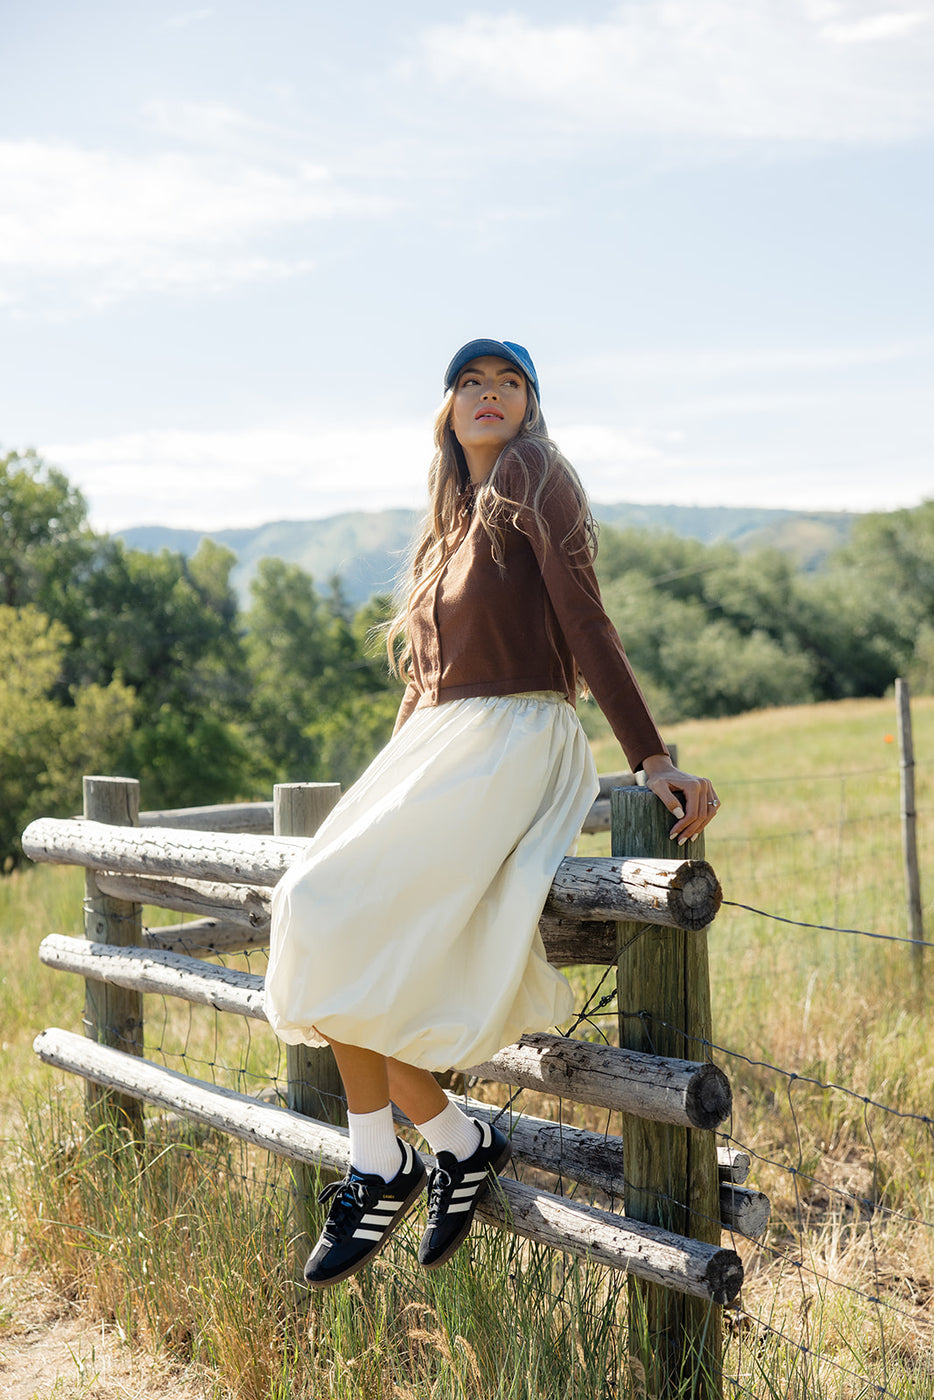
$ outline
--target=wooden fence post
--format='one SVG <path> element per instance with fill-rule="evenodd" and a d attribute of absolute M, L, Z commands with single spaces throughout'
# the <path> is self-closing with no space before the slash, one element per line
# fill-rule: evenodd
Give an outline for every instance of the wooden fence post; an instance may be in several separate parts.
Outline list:
<path fill-rule="evenodd" d="M 341 1081 L 334 1056 L 329 1047 L 318 1048 L 301 1045 L 286 1045 L 288 1108 L 310 1117 L 345 1127 L 347 1121 Z M 340 783 L 290 783 L 274 785 L 273 810 L 273 828 L 275 836 L 313 836 L 340 798 Z M 294 1256 L 297 1276 L 301 1280 L 303 1266 L 312 1245 L 312 1217 L 311 1204 L 316 1172 L 308 1164 L 295 1162 L 292 1167 Z"/>
<path fill-rule="evenodd" d="M 97 1042 L 142 1057 L 144 1032 L 142 993 L 99 982 L 85 980 L 84 1034 Z M 101 894 L 93 870 L 85 870 L 85 937 L 92 941 L 124 946 L 139 946 L 142 941 L 141 904 Z M 83 813 L 86 818 L 111 825 L 138 826 L 139 782 L 134 778 L 95 776 L 83 777 Z M 87 1114 L 92 1127 L 114 1122 L 139 1142 L 143 1134 L 143 1106 L 138 1098 L 86 1082 Z"/>
<path fill-rule="evenodd" d="M 916 990 L 920 993 L 923 988 L 923 918 L 918 853 L 917 846 L 914 760 L 909 685 L 907 680 L 897 677 L 895 685 L 900 772 L 902 842 L 905 871 L 909 937 L 913 940 L 912 958 Z"/>
<path fill-rule="evenodd" d="M 618 926 L 618 994 L 620 1046 L 651 1054 L 699 1060 L 712 1029 L 706 931 L 690 932 L 654 925 L 621 922 Z M 622 1116 L 625 1215 L 710 1244 L 720 1242 L 719 1187 L 715 1140 L 713 1132 L 670 1126 L 626 1114 Z M 644 1361 L 648 1394 L 663 1397 L 688 1393 L 694 1400 L 722 1400 L 722 1336 L 720 1308 L 630 1277 L 629 1286 L 630 1353 Z M 703 836 L 678 849 L 667 835 L 675 820 L 653 793 L 644 788 L 622 788 L 611 793 L 613 856 L 656 858 L 704 857 Z"/>

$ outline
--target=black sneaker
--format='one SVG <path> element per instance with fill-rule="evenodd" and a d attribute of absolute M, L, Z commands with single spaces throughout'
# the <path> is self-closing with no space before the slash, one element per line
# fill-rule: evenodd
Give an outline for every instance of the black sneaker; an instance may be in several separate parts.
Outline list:
<path fill-rule="evenodd" d="M 489 1187 L 491 1178 L 508 1162 L 512 1154 L 511 1143 L 500 1130 L 486 1122 L 474 1119 L 481 1134 L 480 1144 L 469 1158 L 459 1162 L 452 1153 L 443 1151 L 438 1154 L 437 1165 L 429 1178 L 429 1199 L 428 1224 L 419 1248 L 419 1261 L 427 1270 L 441 1265 L 452 1255 L 469 1233 L 478 1202 Z"/>
<path fill-rule="evenodd" d="M 323 1231 L 304 1267 L 304 1278 L 311 1287 L 323 1288 L 345 1279 L 362 1267 L 382 1249 L 393 1229 L 402 1219 L 421 1193 L 427 1181 L 427 1173 L 423 1161 L 409 1144 L 397 1139 L 402 1155 L 402 1166 L 396 1176 L 388 1183 L 378 1174 L 364 1174 L 351 1167 L 343 1180 L 326 1186 L 318 1197 L 319 1203 L 334 1197 Z"/>

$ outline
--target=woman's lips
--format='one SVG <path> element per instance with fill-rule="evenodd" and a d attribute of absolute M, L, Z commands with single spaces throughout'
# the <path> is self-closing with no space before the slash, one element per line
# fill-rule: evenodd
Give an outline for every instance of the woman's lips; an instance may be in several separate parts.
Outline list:
<path fill-rule="evenodd" d="M 484 408 L 479 410 L 475 415 L 475 422 L 486 417 L 491 417 L 496 419 L 502 421 L 504 416 L 500 411 L 489 408 Z"/>

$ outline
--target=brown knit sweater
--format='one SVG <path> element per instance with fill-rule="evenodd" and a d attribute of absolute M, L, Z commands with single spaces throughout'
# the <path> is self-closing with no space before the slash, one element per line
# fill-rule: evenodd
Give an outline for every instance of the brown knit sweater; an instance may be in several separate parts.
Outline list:
<path fill-rule="evenodd" d="M 507 526 L 503 568 L 493 560 L 490 539 L 467 503 L 456 531 L 454 551 L 441 570 L 414 592 L 408 622 L 412 651 L 409 681 L 396 722 L 397 731 L 418 705 L 435 705 L 456 699 L 546 690 L 561 692 L 572 705 L 576 701 L 578 667 L 608 720 L 634 771 L 648 755 L 666 752 L 613 625 L 603 609 L 596 577 L 578 538 L 564 542 L 578 512 L 573 486 L 561 476 L 540 509 L 549 527 L 546 541 L 529 510 L 520 511 L 518 527 Z M 518 494 L 519 484 L 501 469 L 500 490 L 506 495 Z"/>

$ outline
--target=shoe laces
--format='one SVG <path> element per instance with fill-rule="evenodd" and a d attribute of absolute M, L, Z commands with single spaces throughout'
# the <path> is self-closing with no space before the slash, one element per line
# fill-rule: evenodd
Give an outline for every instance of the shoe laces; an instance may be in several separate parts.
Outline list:
<path fill-rule="evenodd" d="M 349 1174 L 341 1180 L 330 1183 L 321 1190 L 317 1198 L 318 1204 L 323 1204 L 332 1198 L 336 1198 L 330 1209 L 324 1232 L 333 1237 L 337 1237 L 352 1225 L 356 1226 L 359 1212 L 366 1209 L 373 1189 L 359 1177 Z"/>
<path fill-rule="evenodd" d="M 441 1214 L 447 1210 L 451 1191 L 454 1185 L 454 1179 L 451 1173 L 439 1166 L 433 1170 L 430 1177 L 429 1186 L 428 1220 L 430 1224 L 435 1224 Z"/>

